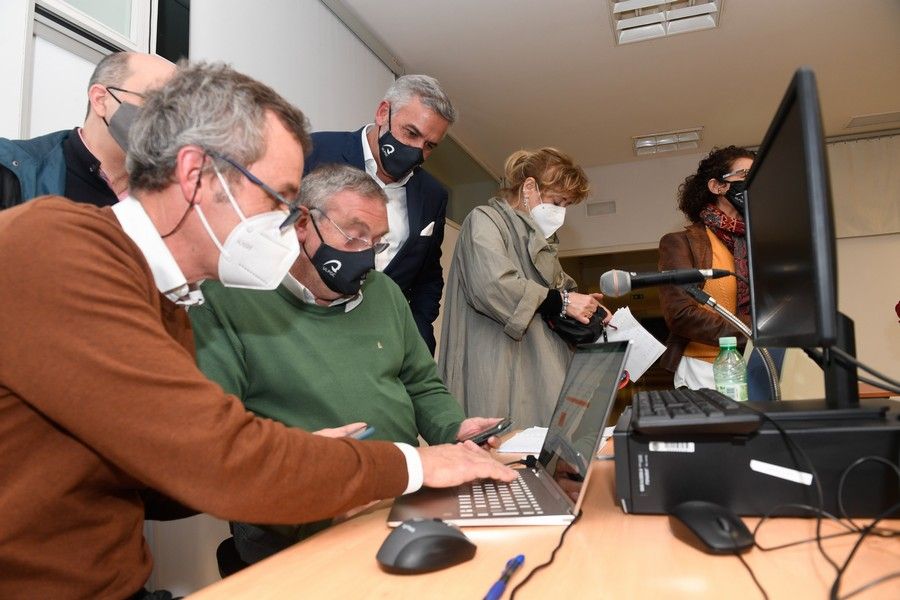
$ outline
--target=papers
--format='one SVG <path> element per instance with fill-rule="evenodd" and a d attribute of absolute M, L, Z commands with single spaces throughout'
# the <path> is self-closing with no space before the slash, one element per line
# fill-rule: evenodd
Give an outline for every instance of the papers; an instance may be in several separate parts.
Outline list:
<path fill-rule="evenodd" d="M 666 347 L 653 337 L 634 317 L 627 306 L 616 310 L 610 322 L 613 327 L 607 326 L 606 331 L 608 341 L 628 340 L 632 342 L 630 351 L 624 367 L 632 381 L 637 381 L 644 373 L 662 354 Z"/>
<path fill-rule="evenodd" d="M 544 427 L 531 427 L 516 434 L 502 444 L 497 451 L 505 453 L 514 453 L 537 454 L 541 451 L 548 428 Z M 600 445 L 601 449 L 613 432 L 614 426 L 605 428 Z"/>
<path fill-rule="evenodd" d="M 541 451 L 548 427 L 531 427 L 516 434 L 501 445 L 497 452 L 520 453 L 530 453 L 535 454 Z"/>

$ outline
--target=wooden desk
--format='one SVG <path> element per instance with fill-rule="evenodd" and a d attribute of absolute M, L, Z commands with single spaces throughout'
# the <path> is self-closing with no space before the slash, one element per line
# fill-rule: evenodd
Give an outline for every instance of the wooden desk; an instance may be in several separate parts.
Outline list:
<path fill-rule="evenodd" d="M 465 532 L 478 547 L 475 559 L 442 571 L 412 576 L 389 575 L 379 568 L 374 556 L 389 530 L 385 522 L 390 501 L 385 501 L 348 521 L 323 532 L 267 560 L 192 595 L 191 599 L 372 598 L 481 598 L 497 578 L 508 559 L 522 552 L 527 560 L 510 583 L 507 592 L 535 566 L 547 560 L 563 528 L 559 526 L 465 528 Z M 758 599 L 762 597 L 745 568 L 735 556 L 710 556 L 673 538 L 666 516 L 625 515 L 614 503 L 613 461 L 596 461 L 581 519 L 570 531 L 553 565 L 541 571 L 516 595 L 520 599 L 615 598 Z M 744 555 L 771 599 L 827 598 L 835 573 L 819 554 L 813 543 L 770 552 L 755 549 Z M 842 594 L 846 594 L 875 579 L 900 569 L 900 543 L 895 539 L 866 538 L 843 578 Z M 815 536 L 815 520 L 780 519 L 764 524 L 758 539 L 764 547 Z M 842 563 L 856 539 L 855 534 L 823 542 L 835 562 Z M 900 579 L 895 578 L 855 597 L 900 599 Z M 823 536 L 840 528 L 823 521 Z M 885 525 L 900 529 L 900 520 L 892 520 Z M 758 519 L 749 518 L 745 521 L 752 530 Z"/>

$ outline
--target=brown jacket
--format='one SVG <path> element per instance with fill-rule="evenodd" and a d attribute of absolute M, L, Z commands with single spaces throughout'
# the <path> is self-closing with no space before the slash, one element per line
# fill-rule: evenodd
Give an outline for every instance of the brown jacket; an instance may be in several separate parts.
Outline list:
<path fill-rule="evenodd" d="M 144 512 L 141 494 L 153 489 L 187 506 L 226 519 L 268 523 L 292 523 L 322 519 L 369 501 L 401 494 L 408 482 L 404 456 L 392 443 L 321 438 L 248 413 L 241 402 L 204 377 L 194 364 L 192 335 L 185 312 L 158 293 L 149 266 L 138 248 L 125 234 L 111 211 L 51 196 L 0 212 L 0 516 L 0 598 L 126 598 L 141 588 L 151 572 L 152 559 L 142 534 Z"/>
<path fill-rule="evenodd" d="M 674 373 L 690 340 L 717 346 L 720 336 L 737 336 L 739 340 L 743 337 L 736 328 L 716 313 L 704 308 L 678 286 L 667 285 L 659 287 L 660 301 L 669 333 L 666 343 L 666 350 L 660 360 L 660 366 Z M 704 224 L 692 223 L 681 231 L 667 234 L 662 237 L 659 244 L 659 270 L 684 269 L 707 269 L 712 267 L 712 250 Z"/>

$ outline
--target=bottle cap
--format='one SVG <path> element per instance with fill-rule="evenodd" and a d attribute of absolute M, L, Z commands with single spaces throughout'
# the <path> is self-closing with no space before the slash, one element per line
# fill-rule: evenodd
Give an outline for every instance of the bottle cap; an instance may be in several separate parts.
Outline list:
<path fill-rule="evenodd" d="M 719 344 L 720 348 L 736 348 L 737 344 L 736 337 L 732 336 L 728 336 L 724 337 L 719 337 Z"/>

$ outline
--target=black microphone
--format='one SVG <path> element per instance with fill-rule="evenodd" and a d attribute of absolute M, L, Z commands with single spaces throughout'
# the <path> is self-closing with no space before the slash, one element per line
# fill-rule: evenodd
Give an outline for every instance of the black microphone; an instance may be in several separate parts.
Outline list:
<path fill-rule="evenodd" d="M 704 282 L 706 279 L 717 278 L 733 275 L 730 271 L 722 269 L 680 269 L 658 272 L 644 273 L 628 272 L 617 270 L 611 270 L 603 273 L 600 279 L 600 289 L 603 294 L 612 297 L 619 297 L 624 295 L 636 288 L 664 285 L 679 285 Z"/>

